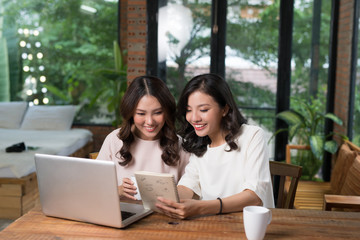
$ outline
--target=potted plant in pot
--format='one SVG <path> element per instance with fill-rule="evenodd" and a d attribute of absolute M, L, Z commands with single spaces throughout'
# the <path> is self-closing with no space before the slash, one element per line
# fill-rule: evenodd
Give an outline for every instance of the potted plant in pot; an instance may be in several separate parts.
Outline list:
<path fill-rule="evenodd" d="M 323 105 L 319 99 L 310 99 L 310 101 L 303 99 L 293 98 L 295 108 L 278 113 L 276 117 L 286 122 L 289 128 L 280 129 L 273 134 L 275 135 L 280 132 L 287 131 L 289 135 L 289 141 L 299 145 L 306 145 L 310 146 L 310 151 L 299 151 L 298 154 L 293 163 L 303 167 L 303 179 L 315 180 L 315 176 L 318 172 L 323 160 L 324 151 L 330 152 L 332 154 L 336 153 L 339 144 L 334 140 L 325 140 L 332 135 L 339 135 L 342 139 L 347 139 L 347 137 L 333 132 L 326 136 L 324 132 L 324 125 L 325 119 L 329 119 L 338 124 L 341 125 L 343 124 L 342 120 L 334 114 L 330 113 L 325 113 L 321 110 Z"/>

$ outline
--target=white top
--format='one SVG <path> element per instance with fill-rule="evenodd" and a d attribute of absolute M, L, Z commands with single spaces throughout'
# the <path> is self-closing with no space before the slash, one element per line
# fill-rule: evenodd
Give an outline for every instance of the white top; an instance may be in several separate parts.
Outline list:
<path fill-rule="evenodd" d="M 259 127 L 243 124 L 241 128 L 241 133 L 237 140 L 239 149 L 228 152 L 224 150 L 229 148 L 227 143 L 220 146 L 212 148 L 208 147 L 206 153 L 201 157 L 191 154 L 190 160 L 185 170 L 185 173 L 178 183 L 191 189 L 204 200 L 211 200 L 220 197 L 224 198 L 241 192 L 247 189 L 251 190 L 256 193 L 258 197 L 262 200 L 264 206 L 270 208 L 274 207 L 273 193 L 269 166 L 269 162 L 263 130 Z"/>
<path fill-rule="evenodd" d="M 177 182 L 184 173 L 184 169 L 188 162 L 190 154 L 181 149 L 180 155 L 180 159 L 177 166 L 169 166 L 165 164 L 161 158 L 162 150 L 160 147 L 160 140 L 155 140 L 151 141 L 145 140 L 135 137 L 135 141 L 131 147 L 130 151 L 133 158 L 129 164 L 125 166 L 121 166 L 118 162 L 122 160 L 119 160 L 120 154 L 118 153 L 124 143 L 117 136 L 119 129 L 116 129 L 109 134 L 105 139 L 98 155 L 97 159 L 114 161 L 116 165 L 118 184 L 120 186 L 124 177 L 129 178 L 133 176 L 135 171 L 148 171 L 160 173 L 170 173 L 174 175 Z"/>

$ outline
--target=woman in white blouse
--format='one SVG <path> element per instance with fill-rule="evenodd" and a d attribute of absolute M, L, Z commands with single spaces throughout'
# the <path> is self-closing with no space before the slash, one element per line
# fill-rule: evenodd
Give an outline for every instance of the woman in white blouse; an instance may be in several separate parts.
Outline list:
<path fill-rule="evenodd" d="M 182 145 L 186 151 L 192 153 L 183 175 L 178 184 L 178 190 L 181 201 L 178 203 L 159 197 L 157 207 L 165 214 L 172 217 L 181 219 L 199 215 L 217 214 L 240 211 L 247 205 L 258 205 L 273 208 L 274 202 L 266 143 L 263 130 L 256 126 L 247 125 L 245 119 L 238 110 L 227 82 L 219 76 L 214 74 L 205 74 L 194 77 L 185 87 L 178 102 L 178 113 L 181 124 L 180 134 L 184 140 Z"/>

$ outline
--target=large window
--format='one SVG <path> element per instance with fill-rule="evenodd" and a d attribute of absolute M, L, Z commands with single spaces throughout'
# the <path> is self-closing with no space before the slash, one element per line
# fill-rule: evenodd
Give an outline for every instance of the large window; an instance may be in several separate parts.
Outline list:
<path fill-rule="evenodd" d="M 201 73 L 209 72 L 210 62 L 210 33 L 211 11 L 211 0 L 195 1 L 167 0 L 169 1 L 159 1 L 158 48 L 159 74 L 162 79 L 166 80 L 168 86 L 175 97 L 177 99 L 181 91 L 189 79 L 194 76 Z"/>
<path fill-rule="evenodd" d="M 100 1 L 90 0 L 69 0 L 65 1 L 59 0 L 50 1 L 36 0 L 11 0 L 3 1 L 4 13 L 4 36 L 7 40 L 9 50 L 10 66 L 11 100 L 27 100 L 30 105 L 53 104 L 74 104 L 79 106 L 79 112 L 75 122 L 90 123 L 111 123 L 115 117 L 107 111 L 107 97 L 112 93 L 108 92 L 112 82 L 102 74 L 102 69 L 114 69 L 113 42 L 117 40 L 117 0 L 104 0 Z"/>
<path fill-rule="evenodd" d="M 291 96 L 298 98 L 308 99 L 313 98 L 319 98 L 322 103 L 326 103 L 327 81 L 328 77 L 329 55 L 329 42 L 331 11 L 331 1 L 307 0 L 295 0 L 294 7 L 293 45 L 292 48 L 292 69 Z M 323 104 L 323 109 L 324 113 L 326 104 Z"/>
<path fill-rule="evenodd" d="M 225 68 L 226 78 L 230 85 L 235 96 L 238 105 L 241 111 L 246 117 L 250 123 L 259 125 L 266 131 L 268 139 L 274 133 L 277 81 L 278 43 L 279 15 L 279 4 L 272 1 L 244 1 L 228 0 L 227 18 L 226 49 Z M 273 145 L 268 149 L 273 150 Z"/>
<path fill-rule="evenodd" d="M 222 17 L 226 18 L 226 34 L 218 36 L 226 40 L 216 42 L 220 48 L 225 47 L 225 77 L 231 87 L 240 110 L 252 124 L 260 125 L 267 132 L 269 139 L 275 129 L 275 117 L 277 93 L 277 82 L 279 42 L 279 29 L 280 3 L 286 5 L 287 1 L 274 0 L 267 1 L 259 0 L 195 1 L 171 1 L 159 0 L 159 32 L 165 32 L 166 39 L 159 36 L 159 57 L 164 49 L 163 40 L 168 44 L 166 63 L 167 74 L 162 76 L 167 82 L 170 88 L 175 88 L 174 95 L 177 96 L 184 83 L 184 79 L 188 79 L 197 74 L 210 71 L 210 58 L 214 58 L 213 45 L 211 32 L 216 25 L 211 26 L 211 20 L 220 22 Z M 325 113 L 329 60 L 329 49 L 331 10 L 331 1 L 311 0 L 294 0 L 294 9 L 292 35 L 291 77 L 285 80 L 286 84 L 290 84 L 290 99 L 301 99 L 319 106 L 319 111 Z M 172 7 L 182 11 L 187 12 L 182 21 L 171 24 L 173 30 L 177 29 L 180 25 L 185 32 L 179 35 L 162 29 L 162 10 L 166 7 Z M 227 6 L 226 16 L 222 16 L 212 5 L 222 6 Z M 178 74 L 175 79 L 182 85 L 175 85 L 171 75 L 174 71 Z M 299 110 L 296 101 L 290 100 L 290 108 Z M 184 38 L 185 47 L 177 49 Z M 194 29 L 198 29 L 197 34 L 190 34 Z M 180 59 L 181 53 L 188 58 Z M 285 23 L 289 19 L 282 19 Z M 220 46 L 223 41 L 226 45 Z M 170 15 L 176 20 L 175 15 Z M 193 26 L 186 30 L 187 26 Z M 177 50 L 179 54 L 174 54 Z M 268 149 L 273 150 L 272 146 Z"/>
<path fill-rule="evenodd" d="M 217 1 L 205 0 L 201 1 L 159 0 L 158 42 L 159 72 L 160 77 L 164 79 L 172 92 L 177 99 L 187 80 L 199 74 L 210 72 L 211 32 L 223 27 L 218 24 L 218 17 L 226 17 L 226 36 L 219 36 L 226 39 L 225 77 L 231 87 L 238 105 L 243 114 L 253 123 L 260 125 L 267 130 L 269 139 L 274 129 L 276 89 L 277 48 L 278 42 L 278 12 L 279 4 L 268 1 L 243 1 L 235 0 L 227 1 L 227 16 L 219 16 L 218 9 L 212 10 L 212 5 Z M 215 19 L 214 26 L 211 26 L 211 18 Z M 225 0 L 219 4 L 226 4 Z"/>

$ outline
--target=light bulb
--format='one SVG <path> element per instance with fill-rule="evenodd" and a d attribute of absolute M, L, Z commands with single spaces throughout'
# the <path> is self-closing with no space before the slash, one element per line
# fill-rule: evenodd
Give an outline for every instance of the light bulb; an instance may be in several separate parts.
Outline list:
<path fill-rule="evenodd" d="M 19 44 L 21 47 L 25 47 L 26 46 L 26 42 L 22 40 L 22 42 L 21 40 Z"/>

